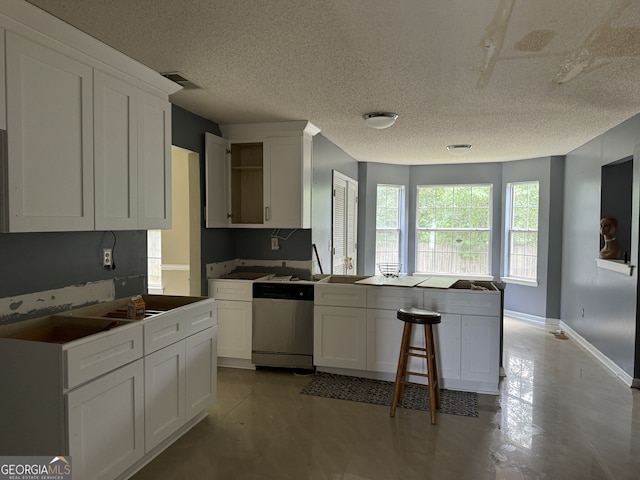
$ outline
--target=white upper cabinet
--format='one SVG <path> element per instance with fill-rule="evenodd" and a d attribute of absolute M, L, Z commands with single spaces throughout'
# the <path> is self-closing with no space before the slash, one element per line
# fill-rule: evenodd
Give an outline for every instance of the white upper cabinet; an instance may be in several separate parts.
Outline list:
<path fill-rule="evenodd" d="M 228 215 L 228 189 L 229 185 L 228 180 L 226 153 L 229 146 L 227 140 L 210 133 L 205 133 L 205 177 L 206 187 L 205 191 L 206 217 L 206 227 L 213 228 L 228 227 L 230 223 Z"/>
<path fill-rule="evenodd" d="M 111 230 L 171 228 L 170 126 L 170 105 L 168 101 L 139 90 L 130 84 L 97 70 L 94 77 L 95 143 L 95 220 L 96 230 Z"/>
<path fill-rule="evenodd" d="M 207 227 L 292 228 L 311 228 L 312 146 L 312 137 L 320 131 L 307 121 L 262 124 L 230 125 L 221 126 L 225 139 L 208 134 L 207 139 L 206 166 L 207 192 Z"/>
<path fill-rule="evenodd" d="M 97 230 L 137 229 L 138 225 L 138 209 L 137 128 L 136 89 L 129 84 L 102 72 L 96 72 L 94 78 L 95 185 L 95 225 Z"/>
<path fill-rule="evenodd" d="M 0 134 L 0 232 L 19 232 L 144 229 L 171 228 L 170 164 L 171 129 L 169 95 L 180 89 L 178 85 L 30 4 L 17 0 L 5 0 L 0 5 L 0 130 L 7 130 Z"/>
<path fill-rule="evenodd" d="M 7 134 L 7 158 L 5 186 L 7 191 L 8 209 L 4 223 L 4 230 L 13 232 L 90 230 L 94 228 L 93 209 L 93 137 L 92 68 L 48 48 L 7 31 L 6 40 Z"/>
<path fill-rule="evenodd" d="M 170 105 L 168 101 L 140 91 L 139 95 L 138 134 L 138 174 L 140 229 L 171 229 L 171 116 Z"/>

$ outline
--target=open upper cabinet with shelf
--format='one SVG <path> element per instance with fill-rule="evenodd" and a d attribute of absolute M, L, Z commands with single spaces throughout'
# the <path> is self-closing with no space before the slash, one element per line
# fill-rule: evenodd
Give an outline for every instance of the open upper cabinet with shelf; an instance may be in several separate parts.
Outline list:
<path fill-rule="evenodd" d="M 206 133 L 206 226 L 210 228 L 231 227 L 254 228 L 311 228 L 312 148 L 312 138 L 320 131 L 308 121 L 293 121 L 256 124 L 220 125 L 224 138 Z"/>

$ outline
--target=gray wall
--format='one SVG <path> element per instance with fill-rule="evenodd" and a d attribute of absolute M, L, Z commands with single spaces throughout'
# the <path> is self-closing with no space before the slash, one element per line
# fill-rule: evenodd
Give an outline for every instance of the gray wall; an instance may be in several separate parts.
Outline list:
<path fill-rule="evenodd" d="M 105 270 L 102 266 L 102 247 L 113 247 L 113 235 L 109 232 L 66 232 L 44 233 L 8 233 L 0 234 L 0 298 L 7 298 L 19 295 L 66 287 L 104 280 L 114 279 L 116 297 L 123 297 L 141 293 L 146 290 L 147 255 L 146 248 L 146 231 L 115 231 L 117 241 L 114 251 L 115 270 Z M 10 315 L 11 321 L 19 321 L 34 317 L 46 315 L 55 311 L 45 309 L 20 316 Z M 8 312 L 0 312 L 1 317 Z"/>
<path fill-rule="evenodd" d="M 493 185 L 493 210 L 491 268 L 492 275 L 499 276 L 500 268 L 501 209 L 502 167 L 499 163 L 445 165 L 397 166 L 373 163 L 362 163 L 360 167 L 361 182 L 359 186 L 360 196 L 360 211 L 359 252 L 363 263 L 358 272 L 368 275 L 375 274 L 375 228 L 376 192 L 377 184 L 396 184 L 405 186 L 406 203 L 405 218 L 408 238 L 403 242 L 406 247 L 403 271 L 408 274 L 414 273 L 415 257 L 415 235 L 416 221 L 417 185 L 489 183 Z"/>
<path fill-rule="evenodd" d="M 544 318 L 560 319 L 559 303 L 560 279 L 559 259 L 561 258 L 562 232 L 562 181 L 552 181 L 552 175 L 563 177 L 563 157 L 546 157 L 537 159 L 508 162 L 503 165 L 502 184 L 502 219 L 506 214 L 504 194 L 508 183 L 526 181 L 539 181 L 539 223 L 538 240 L 539 244 L 538 255 L 538 286 L 530 286 L 509 284 L 505 290 L 505 309 Z M 501 273 L 506 275 L 506 251 L 501 257 Z M 502 243 L 504 246 L 506 231 L 502 228 Z M 554 300 L 550 306 L 548 302 L 550 298 Z"/>
<path fill-rule="evenodd" d="M 332 197 L 333 175 L 334 170 L 359 182 L 357 161 L 319 133 L 313 140 L 313 180 L 312 203 L 312 242 L 316 246 L 324 274 L 331 272 L 331 253 L 330 248 L 332 237 Z M 358 270 L 361 260 L 361 244 L 362 238 L 358 231 Z"/>
<path fill-rule="evenodd" d="M 602 166 L 634 154 L 632 190 L 631 263 L 638 266 L 638 229 L 640 186 L 638 153 L 640 137 L 640 116 L 636 116 L 575 150 L 566 156 L 564 199 L 562 266 L 562 298 L 561 315 L 563 321 L 631 376 L 640 371 L 635 361 L 637 294 L 637 269 L 630 276 L 599 268 L 595 263 L 600 248 L 599 221 L 600 216 L 601 172 Z"/>
<path fill-rule="evenodd" d="M 172 144 L 179 147 L 198 153 L 200 157 L 200 173 L 202 206 L 201 211 L 201 258 L 202 262 L 201 275 L 202 295 L 207 295 L 208 285 L 206 279 L 206 264 L 230 260 L 235 258 L 235 237 L 233 231 L 229 229 L 205 229 L 204 209 L 205 195 L 205 132 L 221 135 L 219 128 L 217 124 L 172 104 Z"/>
<path fill-rule="evenodd" d="M 360 191 L 359 251 L 360 259 L 358 274 L 376 275 L 375 256 L 376 188 L 378 184 L 405 185 L 407 202 L 404 217 L 408 237 L 402 241 L 404 248 L 403 256 L 404 271 L 412 274 L 415 262 L 415 234 L 415 220 L 417 185 L 441 184 L 489 183 L 493 185 L 493 214 L 491 264 L 491 273 L 496 279 L 502 277 L 504 264 L 502 247 L 504 235 L 503 222 L 506 184 L 510 182 L 531 180 L 540 182 L 540 215 L 539 286 L 533 287 L 509 284 L 505 291 L 505 305 L 507 309 L 537 317 L 560 318 L 560 265 L 562 242 L 562 200 L 564 165 L 563 157 L 548 157 L 544 158 L 503 163 L 417 166 L 396 166 L 372 163 L 359 163 Z"/>
<path fill-rule="evenodd" d="M 360 178 L 359 189 L 359 225 L 358 238 L 359 254 L 358 275 L 375 275 L 379 273 L 375 264 L 376 231 L 377 184 L 400 185 L 405 187 L 406 204 L 403 213 L 404 231 L 408 233 L 409 215 L 408 203 L 410 184 L 410 174 L 411 170 L 409 166 L 380 164 L 381 163 L 359 163 L 359 174 Z M 410 265 L 407 259 L 407 239 L 401 238 L 401 262 L 403 266 L 403 272 L 407 272 Z"/>

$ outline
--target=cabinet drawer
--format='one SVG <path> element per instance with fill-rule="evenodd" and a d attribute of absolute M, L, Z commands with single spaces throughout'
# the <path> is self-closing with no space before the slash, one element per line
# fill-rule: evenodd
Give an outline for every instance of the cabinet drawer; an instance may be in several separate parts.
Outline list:
<path fill-rule="evenodd" d="M 396 310 L 405 307 L 415 307 L 422 308 L 423 304 L 423 297 L 422 293 L 419 289 L 399 287 L 385 287 L 373 286 L 367 287 L 367 308 L 387 310 Z"/>
<path fill-rule="evenodd" d="M 359 286 L 338 284 L 334 285 L 326 284 L 316 284 L 314 288 L 314 305 L 338 306 L 351 307 L 366 307 L 367 287 Z"/>
<path fill-rule="evenodd" d="M 106 336 L 100 335 L 98 338 L 75 345 L 71 344 L 64 348 L 66 368 L 65 388 L 70 389 L 108 372 L 142 357 L 143 353 L 142 325 L 133 325 L 114 330 L 112 334 Z"/>
<path fill-rule="evenodd" d="M 484 292 L 458 291 L 455 290 L 451 291 L 424 291 L 424 308 L 440 312 L 463 314 L 473 314 L 495 316 L 500 316 L 500 296 L 499 292 Z"/>
<path fill-rule="evenodd" d="M 209 296 L 219 300 L 251 301 L 253 293 L 253 282 L 245 280 L 228 280 L 223 279 L 219 280 L 213 280 L 209 282 Z"/>
<path fill-rule="evenodd" d="M 169 345 L 185 338 L 188 330 L 186 316 L 186 309 L 181 309 L 153 317 L 144 323 L 144 353 L 147 355 Z"/>
<path fill-rule="evenodd" d="M 204 300 L 191 305 L 185 308 L 186 325 L 187 329 L 186 335 L 188 336 L 209 328 L 217 324 L 217 314 L 216 305 L 214 300 Z"/>

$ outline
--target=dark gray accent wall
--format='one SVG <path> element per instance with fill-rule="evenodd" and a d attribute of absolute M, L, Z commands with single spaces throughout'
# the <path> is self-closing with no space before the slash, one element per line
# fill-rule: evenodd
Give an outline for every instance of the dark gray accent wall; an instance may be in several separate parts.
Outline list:
<path fill-rule="evenodd" d="M 312 244 L 316 245 L 322 268 L 324 273 L 331 273 L 332 210 L 332 198 L 333 174 L 334 170 L 348 177 L 358 181 L 358 162 L 322 135 L 318 133 L 313 140 L 313 178 L 312 201 Z M 361 243 L 363 239 L 358 231 L 358 271 L 360 267 Z"/>
<path fill-rule="evenodd" d="M 563 230 L 565 158 L 561 156 L 553 156 L 550 164 L 549 213 L 549 234 L 547 254 L 547 289 L 546 318 L 556 319 L 561 318 L 561 289 L 562 267 Z"/>
<path fill-rule="evenodd" d="M 146 231 L 122 231 L 114 232 L 117 239 L 114 252 L 115 270 L 105 270 L 102 265 L 102 248 L 113 247 L 114 238 L 111 232 L 94 232 L 0 233 L 0 298 L 4 298 L 104 280 L 115 279 L 115 297 L 123 297 L 146 292 L 147 253 Z M 42 310 L 18 317 L 12 317 L 10 321 L 18 321 L 55 312 Z"/>
<path fill-rule="evenodd" d="M 637 323 L 637 267 L 631 276 L 600 268 L 596 265 L 600 244 L 599 228 L 601 185 L 601 166 L 634 155 L 632 188 L 631 263 L 638 266 L 640 167 L 638 159 L 640 136 L 640 116 L 636 116 L 566 155 L 565 173 L 562 266 L 562 299 L 561 312 L 562 320 L 628 374 L 638 377 L 639 370 L 635 358 Z"/>
<path fill-rule="evenodd" d="M 628 255 L 631 250 L 631 216 L 632 200 L 633 160 L 629 158 L 623 161 L 603 166 L 601 170 L 601 205 L 600 218 L 608 217 L 615 218 L 618 223 L 616 229 L 615 236 L 620 248 L 620 258 L 624 258 L 625 253 Z M 600 247 L 604 248 L 604 242 L 603 237 L 600 237 Z"/>
<path fill-rule="evenodd" d="M 280 229 L 274 232 L 272 229 L 235 229 L 235 258 L 243 259 L 262 260 L 284 260 L 307 261 L 312 260 L 312 244 L 311 239 L 312 235 L 310 229 L 299 229 L 295 230 L 287 229 Z M 271 238 L 274 234 L 278 236 L 279 250 L 271 250 Z"/>
<path fill-rule="evenodd" d="M 230 260 L 235 258 L 235 235 L 231 229 L 208 229 L 204 227 L 205 223 L 204 216 L 205 188 L 205 131 L 220 136 L 221 134 L 217 124 L 172 104 L 172 144 L 179 147 L 198 153 L 200 157 L 201 196 L 203 204 L 201 210 L 201 258 L 202 262 L 201 275 L 202 295 L 207 295 L 206 264 Z"/>

